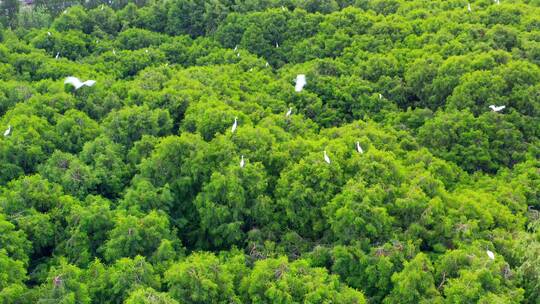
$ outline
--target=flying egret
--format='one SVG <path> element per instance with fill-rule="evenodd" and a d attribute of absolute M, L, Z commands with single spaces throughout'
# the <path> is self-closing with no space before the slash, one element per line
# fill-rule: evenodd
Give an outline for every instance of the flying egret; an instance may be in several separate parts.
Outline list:
<path fill-rule="evenodd" d="M 357 152 L 359 152 L 361 154 L 365 153 L 364 152 L 361 146 L 360 145 L 359 141 L 357 141 L 356 144 L 356 148 Z"/>
<path fill-rule="evenodd" d="M 498 112 L 503 110 L 503 108 L 504 110 L 506 106 L 503 105 L 501 106 L 490 105 L 489 108 L 494 112 Z"/>
<path fill-rule="evenodd" d="M 88 80 L 84 82 L 83 82 L 77 78 L 72 76 L 70 76 L 65 79 L 64 84 L 70 84 L 75 87 L 76 90 L 80 89 L 82 86 L 86 86 L 90 87 L 94 85 L 97 82 L 94 80 Z"/>
<path fill-rule="evenodd" d="M 237 117 L 235 117 L 234 120 L 234 122 L 231 129 L 231 133 L 234 133 L 237 128 Z"/>
<path fill-rule="evenodd" d="M 296 82 L 295 89 L 296 92 L 301 92 L 306 84 L 306 76 L 303 74 L 298 74 L 295 81 Z"/>
<path fill-rule="evenodd" d="M 488 256 L 491 260 L 494 260 L 495 258 L 495 256 L 493 252 L 488 249 L 487 251 L 486 249 L 486 252 Z"/>
<path fill-rule="evenodd" d="M 467 7 L 468 12 L 471 12 L 472 11 L 471 6 L 470 2 L 469 4 L 468 2 Z"/>
<path fill-rule="evenodd" d="M 8 125 L 8 129 L 6 129 L 4 133 L 4 137 L 6 137 L 10 135 L 12 127 L 10 126 L 12 125 Z"/>
<path fill-rule="evenodd" d="M 240 164 L 240 168 L 243 168 L 245 165 L 244 157 L 242 154 Z"/>
<path fill-rule="evenodd" d="M 58 51 L 55 57 L 55 59 L 58 59 L 59 58 L 59 54 L 60 54 Z"/>
<path fill-rule="evenodd" d="M 324 158 L 325 162 L 329 164 L 331 163 L 330 159 L 327 154 L 325 149 L 324 152 Z"/>
<path fill-rule="evenodd" d="M 292 107 L 289 107 L 288 111 L 286 113 L 286 117 L 290 117 L 292 113 Z"/>

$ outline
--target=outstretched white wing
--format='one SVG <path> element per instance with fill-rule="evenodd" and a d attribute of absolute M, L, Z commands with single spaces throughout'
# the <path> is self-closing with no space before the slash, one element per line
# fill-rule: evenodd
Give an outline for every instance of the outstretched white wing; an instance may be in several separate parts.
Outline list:
<path fill-rule="evenodd" d="M 70 84 L 76 88 L 74 89 L 79 89 L 83 84 L 78 78 L 71 76 L 70 76 L 65 79 L 64 84 Z"/>

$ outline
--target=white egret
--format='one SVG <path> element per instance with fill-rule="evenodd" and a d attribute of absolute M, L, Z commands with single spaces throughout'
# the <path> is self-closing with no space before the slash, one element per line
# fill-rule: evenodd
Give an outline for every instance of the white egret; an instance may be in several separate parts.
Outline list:
<path fill-rule="evenodd" d="M 240 53 L 237 53 L 237 57 L 240 57 Z"/>
<path fill-rule="evenodd" d="M 383 98 L 382 94 L 379 93 L 378 95 L 379 99 L 382 99 Z"/>
<path fill-rule="evenodd" d="M 47 32 L 48 36 L 51 36 L 52 35 L 50 31 Z"/>
<path fill-rule="evenodd" d="M 94 80 L 88 80 L 83 82 L 77 78 L 72 76 L 70 76 L 65 79 L 64 84 L 70 84 L 75 87 L 76 90 L 80 89 L 82 86 L 86 86 L 90 87 L 94 85 L 97 82 Z"/>
<path fill-rule="evenodd" d="M 495 258 L 495 256 L 493 252 L 489 250 L 486 250 L 486 252 L 488 256 L 491 260 L 494 260 Z"/>
<path fill-rule="evenodd" d="M 56 55 L 55 58 L 56 59 L 58 59 L 60 54 L 58 51 Z"/>
<path fill-rule="evenodd" d="M 104 10 L 104 5 L 102 3 L 101 7 L 101 10 Z"/>
<path fill-rule="evenodd" d="M 116 55 L 116 52 L 114 48 L 112 51 L 113 55 Z"/>
<path fill-rule="evenodd" d="M 286 117 L 290 117 L 292 113 L 292 107 L 289 107 L 288 111 L 286 113 Z"/>
<path fill-rule="evenodd" d="M 231 133 L 234 133 L 237 128 L 237 117 L 235 117 L 234 120 L 234 122 L 231 129 Z"/>
<path fill-rule="evenodd" d="M 325 162 L 329 164 L 331 163 L 330 159 L 327 154 L 325 149 L 324 152 L 324 158 Z"/>
<path fill-rule="evenodd" d="M 4 133 L 4 137 L 6 137 L 10 135 L 12 127 L 10 126 L 12 125 L 8 125 L 8 128 L 6 129 Z"/>
<path fill-rule="evenodd" d="M 276 48 L 279 48 L 279 44 L 280 43 L 276 42 Z"/>
<path fill-rule="evenodd" d="M 238 49 L 238 45 L 235 45 L 234 49 L 235 53 Z"/>
<path fill-rule="evenodd" d="M 149 50 L 147 49 L 146 48 L 145 53 L 149 53 Z"/>
<path fill-rule="evenodd" d="M 247 71 L 252 72 L 253 70 L 253 68 L 251 68 Z"/>
<path fill-rule="evenodd" d="M 306 84 L 306 76 L 303 74 L 298 74 L 295 81 L 296 82 L 295 89 L 296 92 L 301 92 Z"/>
<path fill-rule="evenodd" d="M 364 152 L 361 146 L 360 145 L 360 144 L 357 140 L 356 144 L 356 148 L 357 152 L 359 152 L 361 154 L 365 153 Z"/>
<path fill-rule="evenodd" d="M 267 61 L 265 64 L 265 67 L 269 67 L 269 63 Z"/>
<path fill-rule="evenodd" d="M 494 112 L 498 112 L 503 110 L 503 108 L 504 110 L 506 106 L 503 105 L 501 106 L 490 105 L 489 108 Z"/>
<path fill-rule="evenodd" d="M 468 12 L 471 12 L 472 11 L 471 6 L 470 2 L 469 4 L 468 2 L 467 7 Z"/>
<path fill-rule="evenodd" d="M 281 6 L 282 11 L 285 11 L 286 10 L 284 6 Z"/>
<path fill-rule="evenodd" d="M 240 164 L 240 168 L 243 168 L 245 165 L 244 157 L 242 154 Z"/>

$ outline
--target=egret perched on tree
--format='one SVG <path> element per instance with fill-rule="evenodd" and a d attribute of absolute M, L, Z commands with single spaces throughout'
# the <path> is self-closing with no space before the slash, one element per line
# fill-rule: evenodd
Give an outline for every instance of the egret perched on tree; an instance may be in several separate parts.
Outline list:
<path fill-rule="evenodd" d="M 265 67 L 269 67 L 269 63 L 267 61 L 265 64 Z"/>
<path fill-rule="evenodd" d="M 116 52 L 114 48 L 112 51 L 113 55 L 116 55 Z"/>
<path fill-rule="evenodd" d="M 235 45 L 234 49 L 235 53 L 238 49 L 238 45 Z"/>
<path fill-rule="evenodd" d="M 11 125 L 8 125 L 8 127 L 5 131 L 4 133 L 4 137 L 5 137 L 9 136 L 11 132 L 11 127 L 12 129 Z"/>
<path fill-rule="evenodd" d="M 378 95 L 379 99 L 382 99 L 383 98 L 382 94 L 379 93 Z"/>
<path fill-rule="evenodd" d="M 52 35 L 50 31 L 47 32 L 48 36 L 51 36 Z"/>
<path fill-rule="evenodd" d="M 304 86 L 307 84 L 306 80 L 306 76 L 303 74 L 298 74 L 295 81 L 295 90 L 296 92 L 300 92 L 302 91 Z"/>
<path fill-rule="evenodd" d="M 276 45 L 276 48 L 279 48 L 279 43 L 277 41 L 275 45 Z"/>
<path fill-rule="evenodd" d="M 468 12 L 471 12 L 472 11 L 471 6 L 470 2 L 469 4 L 468 2 L 467 7 Z"/>
<path fill-rule="evenodd" d="M 503 105 L 501 106 L 490 105 L 489 108 L 494 112 L 498 112 L 503 110 L 503 108 L 504 110 L 506 106 Z"/>
<path fill-rule="evenodd" d="M 359 152 L 361 154 L 365 153 L 364 152 L 361 146 L 360 145 L 359 141 L 357 141 L 356 144 L 356 148 L 357 152 Z"/>
<path fill-rule="evenodd" d="M 288 111 L 286 113 L 286 117 L 290 117 L 292 113 L 292 107 L 289 107 Z"/>
<path fill-rule="evenodd" d="M 58 51 L 55 57 L 55 59 L 58 59 L 59 58 L 59 54 L 60 54 Z"/>
<path fill-rule="evenodd" d="M 231 133 L 234 133 L 237 128 L 237 117 L 235 117 L 234 120 L 234 122 L 231 129 Z"/>
<path fill-rule="evenodd" d="M 494 260 L 495 258 L 495 256 L 493 252 L 488 249 L 487 251 L 486 249 L 486 252 L 488 256 L 491 260 Z"/>
<path fill-rule="evenodd" d="M 88 80 L 84 82 L 81 82 L 78 78 L 71 76 L 70 76 L 65 79 L 64 84 L 70 84 L 75 87 L 76 90 L 80 89 L 83 86 L 89 86 L 89 87 L 93 86 L 96 82 L 95 80 Z"/>
<path fill-rule="evenodd" d="M 245 165 L 244 157 L 242 154 L 240 164 L 240 168 L 243 168 Z"/>
<path fill-rule="evenodd" d="M 324 158 L 325 162 L 329 164 L 331 163 L 330 159 L 327 154 L 325 149 L 324 152 Z"/>

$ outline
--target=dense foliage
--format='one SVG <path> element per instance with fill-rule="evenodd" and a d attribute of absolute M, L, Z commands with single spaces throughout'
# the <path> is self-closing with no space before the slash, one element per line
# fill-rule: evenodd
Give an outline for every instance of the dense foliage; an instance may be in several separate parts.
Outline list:
<path fill-rule="evenodd" d="M 0 36 L 0 130 L 10 129 L 10 133 L 0 137 L 0 303 L 127 303 L 540 303 L 540 167 L 540 2 L 536 0 L 477 0 L 469 4 L 464 0 L 310 0 L 230 1 L 226 0 L 108 1 L 81 1 L 77 3 L 35 0 L 33 6 L 20 5 L 18 1 L 3 1 Z M 95 85 L 77 89 L 63 82 L 68 75 L 97 81 Z M 302 92 L 294 92 L 295 75 L 306 74 L 307 84 Z M 489 105 L 507 105 L 501 112 L 490 111 Z M 239 128 L 230 132 L 235 117 Z M 356 151 L 357 141 L 364 153 Z"/>

